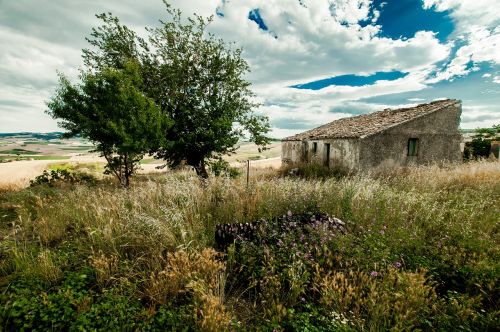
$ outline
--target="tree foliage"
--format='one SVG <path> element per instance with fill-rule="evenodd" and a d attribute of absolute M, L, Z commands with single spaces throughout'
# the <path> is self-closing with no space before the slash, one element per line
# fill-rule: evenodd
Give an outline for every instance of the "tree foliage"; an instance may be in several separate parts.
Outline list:
<path fill-rule="evenodd" d="M 268 118 L 253 113 L 252 109 L 259 105 L 252 101 L 253 95 L 250 89 L 250 83 L 243 78 L 249 71 L 249 66 L 242 56 L 242 50 L 224 42 L 207 33 L 207 27 L 212 20 L 196 16 L 183 22 L 181 11 L 172 9 L 165 1 L 168 16 L 168 20 L 160 22 L 160 26 L 155 28 L 147 28 L 148 38 L 143 40 L 111 14 L 103 14 L 96 16 L 103 22 L 102 26 L 94 29 L 88 41 L 94 48 L 83 52 L 86 66 L 95 70 L 108 66 L 120 68 L 125 59 L 134 58 L 139 64 L 144 83 L 143 92 L 155 101 L 165 117 L 173 120 L 172 126 L 165 127 L 163 144 L 152 151 L 160 159 L 164 159 L 168 165 L 174 167 L 182 163 L 192 166 L 202 178 L 207 176 L 206 163 L 221 162 L 223 155 L 234 153 L 237 142 L 243 137 L 248 138 L 263 148 L 269 143 L 268 139 L 265 135 L 269 130 Z"/>
<path fill-rule="evenodd" d="M 500 140 L 500 125 L 495 125 L 491 128 L 478 128 L 475 135 L 473 136 L 472 141 L 465 143 L 464 152 L 464 159 L 466 160 L 484 158 L 488 158 L 492 152 L 492 142 L 495 141 Z"/>
<path fill-rule="evenodd" d="M 60 119 L 59 126 L 67 130 L 64 136 L 69 137 L 79 135 L 93 142 L 98 152 L 107 160 L 106 171 L 115 175 L 123 186 L 128 186 L 130 177 L 136 170 L 139 162 L 145 153 L 160 146 L 163 140 L 163 132 L 169 124 L 168 120 L 152 100 L 142 93 L 142 80 L 138 64 L 132 61 L 123 63 L 123 69 L 106 66 L 96 72 L 82 71 L 80 75 L 81 83 L 74 85 L 64 76 L 60 75 L 60 83 L 55 95 L 48 103 L 49 113 L 53 118 Z"/>
<path fill-rule="evenodd" d="M 149 43 L 153 52 L 144 52 L 142 58 L 144 67 L 146 91 L 169 117 L 174 120 L 174 124 L 166 133 L 166 144 L 156 151 L 158 157 L 165 159 L 172 167 L 184 162 L 194 167 L 199 175 L 206 177 L 207 173 L 205 167 L 207 160 L 220 159 L 222 155 L 233 153 L 238 140 L 246 134 L 258 145 L 265 146 L 269 140 L 264 136 L 269 130 L 268 118 L 254 114 L 251 109 L 257 106 L 252 100 L 253 95 L 250 89 L 250 83 L 243 78 L 249 71 L 249 66 L 243 58 L 241 49 L 234 49 L 212 35 L 206 33 L 206 29 L 211 19 L 206 20 L 198 16 L 183 24 L 180 11 L 166 7 L 171 20 L 161 23 L 160 27 L 150 30 Z"/>
<path fill-rule="evenodd" d="M 144 40 L 110 13 L 97 15 L 103 25 L 93 29 L 88 41 L 91 47 L 83 51 L 84 69 L 81 76 L 82 84 L 74 87 L 66 78 L 61 77 L 60 88 L 53 100 L 49 103 L 50 113 L 53 117 L 63 119 L 62 126 L 69 131 L 69 135 L 80 134 L 97 143 L 97 148 L 108 161 L 108 170 L 128 184 L 128 176 L 133 173 L 136 164 L 146 150 L 173 167 L 183 163 L 193 166 L 200 177 L 207 177 L 206 164 L 222 164 L 222 155 L 235 153 L 237 141 L 245 136 L 264 149 L 269 142 L 265 134 L 270 130 L 267 117 L 256 114 L 251 110 L 259 105 L 254 102 L 249 82 L 244 79 L 249 70 L 249 66 L 242 56 L 242 50 L 230 45 L 208 33 L 207 28 L 211 21 L 198 16 L 184 20 L 180 11 L 174 9 L 165 1 L 168 19 L 155 28 L 147 28 L 148 37 Z"/>

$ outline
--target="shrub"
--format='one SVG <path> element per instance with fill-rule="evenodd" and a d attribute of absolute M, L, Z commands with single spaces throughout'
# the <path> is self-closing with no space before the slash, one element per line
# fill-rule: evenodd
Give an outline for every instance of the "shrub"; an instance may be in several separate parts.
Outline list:
<path fill-rule="evenodd" d="M 296 176 L 307 179 L 320 179 L 335 178 L 339 179 L 348 175 L 351 173 L 347 168 L 341 165 L 337 165 L 330 167 L 321 164 L 315 163 L 303 163 L 301 164 L 292 164 L 286 167 L 280 169 L 280 174 L 283 176 Z"/>
<path fill-rule="evenodd" d="M 386 330 L 391 328 L 401 330 L 426 327 L 426 319 L 436 314 L 438 309 L 437 296 L 435 291 L 426 278 L 425 271 L 414 272 L 399 271 L 391 268 L 382 272 L 373 271 L 369 274 L 365 272 L 351 270 L 344 272 L 333 272 L 321 277 L 317 276 L 314 288 L 320 295 L 320 303 L 328 308 L 349 318 L 353 324 L 359 328 L 368 327 L 374 330 Z"/>
<path fill-rule="evenodd" d="M 46 185 L 53 186 L 57 184 L 65 183 L 76 184 L 96 184 L 96 178 L 89 174 L 78 172 L 71 172 L 65 169 L 54 169 L 49 172 L 46 170 L 40 175 L 35 178 L 35 179 L 30 181 L 30 186 L 34 186 L 46 184 Z"/>

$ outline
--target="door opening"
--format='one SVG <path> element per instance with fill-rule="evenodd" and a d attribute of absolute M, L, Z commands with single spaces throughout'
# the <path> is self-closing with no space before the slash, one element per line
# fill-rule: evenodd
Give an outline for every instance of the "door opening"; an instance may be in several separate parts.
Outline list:
<path fill-rule="evenodd" d="M 328 167 L 330 166 L 330 143 L 325 143 L 325 148 L 324 146 L 325 152 L 325 154 L 324 165 Z"/>

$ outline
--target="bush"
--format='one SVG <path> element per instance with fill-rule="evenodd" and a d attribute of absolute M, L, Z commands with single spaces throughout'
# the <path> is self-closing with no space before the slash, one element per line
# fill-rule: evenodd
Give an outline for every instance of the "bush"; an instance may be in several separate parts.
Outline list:
<path fill-rule="evenodd" d="M 94 185 L 97 179 L 93 176 L 89 174 L 78 172 L 71 172 L 65 169 L 54 169 L 49 171 L 45 170 L 42 174 L 38 176 L 33 180 L 30 181 L 30 186 L 44 185 L 53 186 L 57 184 L 67 183 L 74 184 L 87 184 Z"/>
<path fill-rule="evenodd" d="M 346 176 L 350 174 L 350 171 L 346 168 L 340 165 L 332 167 L 325 166 L 321 164 L 315 163 L 306 163 L 300 164 L 290 165 L 281 169 L 280 172 L 282 176 L 297 176 L 306 179 L 321 179 L 334 178 L 339 179 Z"/>

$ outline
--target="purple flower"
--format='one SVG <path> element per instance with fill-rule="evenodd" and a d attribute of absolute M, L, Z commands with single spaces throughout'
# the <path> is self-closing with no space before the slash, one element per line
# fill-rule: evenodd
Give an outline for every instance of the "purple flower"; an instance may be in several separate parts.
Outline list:
<path fill-rule="evenodd" d="M 385 233 L 385 231 L 383 229 L 378 232 L 382 235 L 386 234 Z"/>
<path fill-rule="evenodd" d="M 402 267 L 402 264 L 399 262 L 395 262 L 394 261 L 393 266 L 398 269 Z"/>
<path fill-rule="evenodd" d="M 370 274 L 370 276 L 374 277 L 378 277 L 379 275 L 380 274 L 376 271 L 372 271 Z"/>

